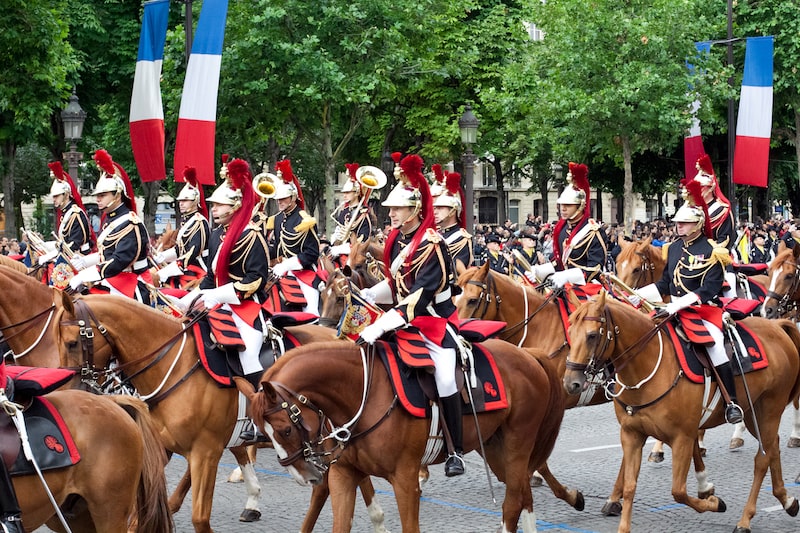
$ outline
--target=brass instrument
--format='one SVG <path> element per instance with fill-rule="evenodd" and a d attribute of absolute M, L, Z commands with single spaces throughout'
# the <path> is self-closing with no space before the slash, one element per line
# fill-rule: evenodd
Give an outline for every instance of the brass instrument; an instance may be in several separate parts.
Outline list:
<path fill-rule="evenodd" d="M 359 219 L 359 214 L 367 207 L 370 196 L 373 190 L 378 190 L 384 187 L 388 180 L 386 174 L 379 168 L 372 166 L 362 166 L 357 169 L 356 174 L 356 180 L 362 186 L 367 189 L 362 196 L 359 203 L 352 208 L 350 218 L 346 225 L 341 226 L 336 219 L 336 214 L 340 211 L 343 206 L 341 206 L 330 215 L 337 225 L 336 238 L 333 240 L 332 245 L 338 245 L 349 241 L 350 234 L 357 219 Z"/>
<path fill-rule="evenodd" d="M 515 262 L 522 266 L 525 271 L 533 271 L 533 267 L 528 261 L 525 257 L 518 249 L 514 248 L 512 252 Z"/>
<path fill-rule="evenodd" d="M 276 184 L 281 179 L 276 175 L 268 172 L 265 170 L 253 178 L 252 185 L 255 192 L 260 197 L 262 202 L 271 199 L 275 194 L 277 189 Z"/>
<path fill-rule="evenodd" d="M 623 282 L 615 275 L 611 273 L 604 273 L 610 282 L 620 287 L 626 295 L 624 295 L 630 302 L 630 296 L 635 296 L 640 299 L 642 309 L 649 313 L 656 309 L 655 305 L 643 298 L 639 297 L 636 293 L 636 291 Z"/>

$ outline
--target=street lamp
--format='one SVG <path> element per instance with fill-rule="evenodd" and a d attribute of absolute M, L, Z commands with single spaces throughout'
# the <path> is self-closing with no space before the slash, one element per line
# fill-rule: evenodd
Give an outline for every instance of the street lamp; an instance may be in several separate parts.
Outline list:
<path fill-rule="evenodd" d="M 563 166 L 556 162 L 551 163 L 551 168 L 553 172 L 554 180 L 558 188 L 560 188 L 562 183 L 563 175 Z M 549 219 L 549 189 L 550 189 L 549 185 L 546 189 L 547 196 L 543 198 L 543 202 L 544 222 L 547 222 Z"/>
<path fill-rule="evenodd" d="M 466 229 L 469 233 L 473 233 L 474 227 L 473 206 L 474 196 L 473 192 L 474 170 L 474 155 L 472 151 L 472 145 L 476 143 L 477 137 L 477 133 L 480 123 L 477 117 L 473 114 L 471 105 L 466 104 L 464 112 L 458 121 L 461 135 L 461 140 L 465 147 L 464 153 L 462 156 L 462 163 L 464 168 L 465 198 L 464 215 L 466 223 Z"/>
<path fill-rule="evenodd" d="M 69 175 L 74 179 L 79 190 L 82 190 L 82 182 L 78 175 L 80 161 L 83 159 L 83 152 L 77 152 L 77 142 L 81 140 L 83 128 L 86 117 L 86 113 L 79 105 L 75 90 L 74 88 L 67 107 L 61 112 L 61 117 L 64 129 L 65 140 L 69 143 L 70 150 L 62 155 L 67 162 Z"/>

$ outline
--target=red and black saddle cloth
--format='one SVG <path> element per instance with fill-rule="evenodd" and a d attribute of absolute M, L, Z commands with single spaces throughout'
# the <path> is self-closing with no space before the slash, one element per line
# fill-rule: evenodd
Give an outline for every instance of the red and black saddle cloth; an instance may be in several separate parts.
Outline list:
<path fill-rule="evenodd" d="M 697 354 L 697 349 L 704 349 L 696 343 L 691 342 L 683 326 L 683 322 L 678 320 L 667 324 L 666 329 L 675 348 L 676 355 L 685 374 L 689 380 L 695 383 L 704 383 L 704 370 L 709 364 L 706 355 L 702 354 L 702 360 Z M 744 349 L 734 350 L 726 343 L 726 349 L 730 357 L 737 357 L 745 373 L 762 369 L 767 367 L 768 363 L 762 342 L 746 325 L 736 322 L 736 328 Z M 735 374 L 741 374 L 740 365 L 735 362 L 731 362 Z M 742 351 L 746 354 L 742 357 Z"/>
<path fill-rule="evenodd" d="M 412 415 L 421 418 L 431 417 L 430 401 L 436 390 L 432 372 L 434 364 L 430 357 L 424 342 L 417 329 L 412 326 L 397 331 L 390 341 L 377 341 L 375 346 L 387 370 L 395 392 L 404 408 Z M 505 387 L 492 354 L 479 344 L 472 344 L 478 388 L 473 390 L 476 412 L 485 412 L 506 409 L 508 405 Z M 475 396 L 482 391 L 481 399 Z"/>
<path fill-rule="evenodd" d="M 63 369 L 39 368 L 15 366 L 7 366 L 5 370 L 14 383 L 7 391 L 13 389 L 12 401 L 25 405 L 23 412 L 30 444 L 41 471 L 71 466 L 80 461 L 80 454 L 63 419 L 50 401 L 40 396 L 48 393 L 67 383 L 75 375 L 74 371 Z M 34 467 L 24 456 L 18 431 L 9 417 L 0 410 L 0 454 L 11 475 L 27 475 L 36 473 Z"/>
<path fill-rule="evenodd" d="M 263 308 L 270 314 L 278 313 L 284 311 L 300 311 L 308 304 L 302 292 L 298 280 L 292 277 L 282 277 L 269 289 Z"/>

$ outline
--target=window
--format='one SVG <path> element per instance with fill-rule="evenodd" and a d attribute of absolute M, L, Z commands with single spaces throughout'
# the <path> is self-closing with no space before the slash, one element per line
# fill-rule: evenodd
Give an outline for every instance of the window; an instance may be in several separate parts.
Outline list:
<path fill-rule="evenodd" d="M 497 224 L 498 213 L 497 200 L 495 197 L 488 196 L 479 198 L 478 203 L 478 222 L 481 224 Z"/>
<path fill-rule="evenodd" d="M 481 164 L 482 186 L 488 188 L 496 188 L 496 177 L 495 170 L 493 166 L 487 163 L 482 165 Z"/>
<path fill-rule="evenodd" d="M 520 208 L 520 200 L 516 199 L 509 200 L 509 208 L 508 217 L 512 223 L 519 224 L 520 222 L 519 214 Z"/>

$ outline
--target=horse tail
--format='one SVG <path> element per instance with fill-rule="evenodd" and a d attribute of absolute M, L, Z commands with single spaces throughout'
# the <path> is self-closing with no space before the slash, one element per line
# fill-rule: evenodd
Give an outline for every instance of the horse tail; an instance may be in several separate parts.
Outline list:
<path fill-rule="evenodd" d="M 791 339 L 797 351 L 796 355 L 800 358 L 800 332 L 795 323 L 789 320 L 780 320 L 780 326 L 788 335 Z M 800 395 L 800 373 L 796 378 L 790 397 L 796 408 L 798 404 L 798 398 Z"/>
<path fill-rule="evenodd" d="M 122 395 L 111 395 L 110 397 L 132 417 L 141 432 L 143 445 L 143 466 L 137 492 L 136 519 L 138 524 L 136 530 L 140 532 L 174 532 L 174 525 L 168 504 L 168 496 L 166 484 L 165 469 L 167 462 L 166 452 L 162 445 L 146 404 L 142 401 L 134 397 Z"/>

